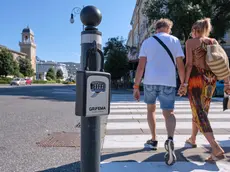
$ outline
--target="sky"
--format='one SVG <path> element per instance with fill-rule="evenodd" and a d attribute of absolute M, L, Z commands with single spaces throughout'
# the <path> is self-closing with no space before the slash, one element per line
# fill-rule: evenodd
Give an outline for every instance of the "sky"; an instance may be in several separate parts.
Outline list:
<path fill-rule="evenodd" d="M 80 45 L 82 26 L 79 14 L 75 18 L 75 23 L 71 24 L 69 20 L 71 12 L 74 7 L 81 7 L 89 5 L 94 5 L 102 12 L 102 21 L 98 28 L 102 33 L 103 47 L 108 40 L 108 38 L 120 36 L 127 40 L 131 27 L 130 23 L 136 0 L 62 0 L 38 0 L 34 1 L 28 0 L 2 0 L 0 8 L 0 44 L 17 51 L 20 51 L 19 42 L 21 39 L 21 31 L 28 26 L 31 28 L 35 36 L 35 42 L 37 46 L 37 56 L 43 60 L 53 60 L 59 62 L 80 62 L 80 53 L 81 48 Z"/>

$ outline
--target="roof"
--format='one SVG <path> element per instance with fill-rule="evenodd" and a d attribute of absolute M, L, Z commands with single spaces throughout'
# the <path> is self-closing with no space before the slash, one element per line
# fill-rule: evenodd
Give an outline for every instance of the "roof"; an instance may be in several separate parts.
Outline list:
<path fill-rule="evenodd" d="M 34 34 L 34 33 L 29 27 L 28 25 L 27 27 L 22 30 L 22 33 L 27 33 Z"/>
<path fill-rule="evenodd" d="M 7 47 L 3 45 L 0 45 L 0 49 L 3 48 L 4 48 L 12 52 L 13 53 L 14 53 L 24 56 L 28 56 L 26 55 L 28 54 L 24 53 L 14 50 L 10 49 Z"/>

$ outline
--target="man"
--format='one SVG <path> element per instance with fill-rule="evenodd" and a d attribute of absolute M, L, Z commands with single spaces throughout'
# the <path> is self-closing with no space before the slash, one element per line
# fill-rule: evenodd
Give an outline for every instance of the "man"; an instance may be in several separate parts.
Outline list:
<path fill-rule="evenodd" d="M 176 157 L 174 151 L 173 137 L 176 125 L 176 120 L 173 112 L 174 108 L 176 92 L 176 69 L 175 65 L 177 66 L 180 79 L 183 86 L 185 75 L 185 69 L 183 61 L 184 55 L 180 42 L 176 37 L 170 35 L 173 24 L 171 20 L 165 19 L 160 19 L 155 23 L 156 36 L 167 46 L 171 53 L 171 57 L 164 47 L 158 42 L 156 38 L 151 37 L 145 40 L 142 44 L 140 51 L 139 58 L 139 62 L 136 73 L 135 80 L 134 89 L 133 94 L 135 99 L 139 101 L 140 97 L 139 85 L 141 81 L 144 72 L 145 70 L 144 79 L 144 100 L 147 105 L 147 118 L 150 130 L 151 130 L 152 138 L 145 143 L 151 148 L 155 149 L 157 148 L 156 129 L 156 119 L 155 115 L 156 107 L 156 100 L 158 97 L 160 104 L 160 108 L 162 109 L 166 124 L 167 134 L 168 132 L 168 138 L 165 142 L 165 146 L 166 152 L 165 158 L 166 164 L 171 165 L 176 161 Z"/>

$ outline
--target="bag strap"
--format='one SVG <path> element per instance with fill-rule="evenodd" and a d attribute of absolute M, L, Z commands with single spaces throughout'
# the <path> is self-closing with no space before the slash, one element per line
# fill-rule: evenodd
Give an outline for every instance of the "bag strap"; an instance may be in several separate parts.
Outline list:
<path fill-rule="evenodd" d="M 158 37 L 154 35 L 153 38 L 155 38 L 167 52 L 171 59 L 175 67 L 176 67 L 174 60 L 174 58 L 170 50 L 169 49 Z"/>

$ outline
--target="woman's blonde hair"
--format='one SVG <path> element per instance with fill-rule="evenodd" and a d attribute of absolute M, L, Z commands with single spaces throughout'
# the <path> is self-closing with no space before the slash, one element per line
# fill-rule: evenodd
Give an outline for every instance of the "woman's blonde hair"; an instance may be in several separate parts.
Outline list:
<path fill-rule="evenodd" d="M 200 34 L 208 37 L 209 36 L 212 29 L 212 27 L 211 23 L 210 18 L 206 18 L 199 20 L 194 23 L 192 27 L 192 31 L 193 29 Z"/>

